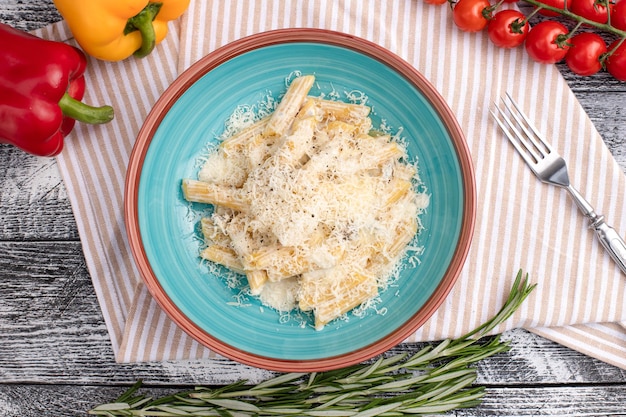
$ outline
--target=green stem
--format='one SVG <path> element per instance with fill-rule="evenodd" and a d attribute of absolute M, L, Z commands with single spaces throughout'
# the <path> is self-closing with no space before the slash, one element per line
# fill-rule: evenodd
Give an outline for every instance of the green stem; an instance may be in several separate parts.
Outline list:
<path fill-rule="evenodd" d="M 538 0 L 524 0 L 525 2 L 540 8 L 551 11 L 578 22 L 581 24 L 586 24 L 594 27 L 600 30 L 611 33 L 617 36 L 622 38 L 626 37 L 626 31 L 618 29 L 611 25 L 607 23 L 601 23 L 593 21 L 578 15 L 566 9 L 563 9 L 545 4 Z"/>
<path fill-rule="evenodd" d="M 519 270 L 513 284 L 513 290 L 510 294 L 509 297 L 497 314 L 492 318 L 475 329 L 462 336 L 454 341 L 456 343 L 467 341 L 469 339 L 478 339 L 483 337 L 493 330 L 498 325 L 506 321 L 519 307 L 533 290 L 536 286 L 536 284 L 529 284 L 528 279 L 528 275 L 524 276 L 522 270 Z"/>
<path fill-rule="evenodd" d="M 114 117 L 114 109 L 110 106 L 93 107 L 73 98 L 66 92 L 58 103 L 64 116 L 71 118 L 84 123 L 93 124 L 102 124 L 111 121 Z"/>
<path fill-rule="evenodd" d="M 156 34 L 152 23 L 161 9 L 163 3 L 148 3 L 142 11 L 128 20 L 124 32 L 125 35 L 135 31 L 139 31 L 142 38 L 142 45 L 134 54 L 137 58 L 142 58 L 150 54 L 156 44 Z"/>
<path fill-rule="evenodd" d="M 615 47 L 609 51 L 606 53 L 608 54 L 606 55 L 611 54 L 615 51 L 626 41 L 626 36 L 625 38 L 621 38 L 619 42 L 615 44 Z"/>

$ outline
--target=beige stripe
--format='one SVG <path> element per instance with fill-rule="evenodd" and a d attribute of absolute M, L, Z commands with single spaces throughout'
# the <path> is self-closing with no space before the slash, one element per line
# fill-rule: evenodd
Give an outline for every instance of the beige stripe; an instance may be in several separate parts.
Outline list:
<path fill-rule="evenodd" d="M 565 194 L 561 190 L 554 188 L 549 197 L 553 203 L 547 203 L 547 207 L 554 207 L 554 213 L 560 213 L 554 216 L 544 208 L 543 211 L 547 220 L 546 227 L 549 227 L 549 233 L 553 236 L 564 236 L 564 223 L 569 216 L 567 214 L 572 212 L 573 209 Z M 545 311 L 543 315 L 545 322 L 554 323 L 554 318 L 555 312 L 560 308 L 561 302 L 567 302 L 568 300 L 561 283 L 556 280 L 551 280 L 548 287 L 548 299 L 553 301 L 548 303 L 544 303 Z M 558 270 L 560 264 L 554 261 L 556 257 L 550 256 L 546 259 L 547 263 L 546 267 L 550 276 L 557 276 L 568 277 L 564 274 Z M 552 251 L 557 254 L 562 252 L 561 245 L 564 241 L 563 239 L 554 239 L 552 245 Z M 558 143 L 559 135 L 548 135 L 549 141 L 554 145 L 558 152 L 562 152 Z M 557 132 L 561 132 L 564 127 L 561 120 L 561 124 L 555 123 L 553 126 Z M 562 103 L 558 101 L 550 107 L 558 108 L 564 108 Z M 556 92 L 551 91 L 552 96 L 559 100 L 562 96 Z M 550 90 L 554 89 L 551 85 Z"/>
<path fill-rule="evenodd" d="M 84 170 L 77 171 L 77 183 L 76 195 L 81 196 L 82 200 L 86 202 L 84 209 L 85 216 L 81 216 L 87 223 L 79 222 L 79 232 L 81 235 L 83 244 L 92 250 L 86 250 L 86 257 L 89 257 L 95 270 L 90 268 L 92 279 L 96 280 L 99 277 L 103 277 L 106 281 L 108 285 L 101 291 L 104 295 L 104 305 L 115 307 L 111 312 L 119 317 L 114 326 L 121 328 L 125 319 L 125 313 L 128 308 L 120 308 L 120 306 L 128 306 L 127 300 L 117 298 L 119 295 L 119 290 L 112 274 L 106 268 L 106 256 L 102 256 L 107 252 L 107 240 L 103 241 L 100 232 L 99 217 L 93 209 L 89 195 L 87 181 L 84 175 Z M 79 151 L 74 155 L 78 158 L 72 158 L 72 162 L 66 166 L 75 167 L 79 167 L 84 162 L 83 153 Z M 74 146 L 73 141 L 67 145 L 68 149 L 64 153 L 69 154 Z"/>
<path fill-rule="evenodd" d="M 168 359 L 178 358 L 197 358 L 198 356 L 190 352 L 186 345 L 191 342 L 192 339 L 183 332 L 176 326 L 174 326 L 167 338 L 169 348 L 165 348 L 163 341 L 161 345 L 163 348 L 163 353 L 164 357 Z"/>
<path fill-rule="evenodd" d="M 64 21 L 60 21 L 55 23 L 33 31 L 31 33 L 35 35 L 44 39 L 64 42 L 68 40 L 74 38 L 70 30 L 68 25 Z"/>
<path fill-rule="evenodd" d="M 521 248 L 528 239 L 528 226 L 532 218 L 527 208 L 532 201 L 529 197 L 529 176 L 518 176 L 511 180 L 510 191 L 513 197 L 511 210 L 514 217 L 510 224 L 511 244 L 509 255 L 510 261 L 504 270 L 498 275 L 501 283 L 498 287 L 496 295 L 498 301 L 496 305 L 500 305 L 511 284 L 510 279 L 515 275 L 522 264 L 520 258 L 524 252 Z M 515 84 L 518 77 L 517 69 L 520 64 L 520 55 L 501 50 L 497 53 L 502 56 L 501 65 L 506 64 L 506 69 L 500 78 L 501 83 L 497 88 L 498 92 L 491 98 L 494 102 L 500 99 L 501 94 Z M 494 130 L 492 132 L 492 141 L 509 150 L 502 159 L 506 170 L 512 172 L 520 172 L 521 160 L 514 152 L 510 152 L 510 146 L 496 126 L 492 125 Z M 509 280 L 501 279 L 506 276 Z M 496 304 L 494 299 L 491 304 Z M 517 96 L 519 92 L 513 92 Z"/>
<path fill-rule="evenodd" d="M 83 150 L 80 167 L 83 173 L 86 189 L 85 191 L 89 197 L 94 211 L 92 215 L 99 220 L 97 224 L 99 233 L 108 244 L 105 244 L 102 262 L 108 263 L 109 273 L 121 272 L 126 273 L 130 272 L 125 267 L 121 261 L 127 258 L 126 253 L 122 253 L 117 242 L 122 233 L 119 222 L 121 218 L 118 214 L 122 204 L 122 192 L 123 182 L 116 176 L 109 175 L 112 169 L 118 172 L 125 172 L 125 163 L 113 160 L 101 151 L 109 148 L 110 139 L 102 134 L 102 129 L 92 132 L 80 146 Z M 133 286 L 129 286 L 128 290 L 122 292 L 123 304 L 130 304 Z"/>
<path fill-rule="evenodd" d="M 160 361 L 165 358 L 161 355 L 163 346 L 166 341 L 165 322 L 168 326 L 173 323 L 166 314 L 154 300 L 151 304 L 151 313 L 150 326 L 142 337 L 142 339 L 146 342 L 143 349 L 149 361 Z"/>
<path fill-rule="evenodd" d="M 472 116 L 477 122 L 477 133 L 473 134 L 473 142 L 480 142 L 479 138 L 485 138 L 491 134 L 492 130 L 487 110 L 491 104 L 493 93 L 493 87 L 490 80 L 494 79 L 498 71 L 494 71 L 494 65 L 485 65 L 489 61 L 485 53 L 484 45 L 490 43 L 485 35 L 482 40 L 481 55 L 476 57 L 474 72 L 473 88 L 471 89 L 474 93 L 471 99 L 476 105 L 472 106 Z M 505 232 L 508 224 L 507 213 L 504 212 L 495 217 L 489 223 L 493 231 L 491 233 L 492 238 L 490 252 L 490 256 L 485 257 L 489 263 L 486 267 L 485 272 L 494 274 L 498 276 L 504 276 L 506 272 L 505 265 L 506 257 L 497 254 L 501 251 L 506 252 L 509 245 L 510 234 Z M 482 284 L 478 287 L 479 291 L 474 293 L 474 299 L 497 299 L 502 296 L 498 292 L 498 288 L 494 286 L 487 280 L 478 280 Z M 505 165 L 499 172 L 505 173 L 497 176 L 502 188 L 496 187 L 500 194 L 509 194 L 508 198 L 512 197 L 510 191 L 513 186 L 507 186 L 513 179 L 512 173 Z M 477 311 L 477 315 L 473 316 L 473 322 L 468 323 L 468 327 L 474 327 L 488 319 L 492 315 L 493 303 L 482 303 L 483 307 L 481 311 Z M 501 163 L 506 155 L 501 151 L 498 159 Z M 500 140 L 500 149 L 504 148 Z M 494 148 L 494 152 L 498 149 Z"/>
<path fill-rule="evenodd" d="M 592 145 L 588 147 L 587 151 L 590 162 L 586 164 L 588 167 L 583 174 L 587 176 L 587 184 L 582 184 L 579 188 L 595 206 L 600 201 L 596 198 L 591 197 L 593 192 L 600 196 L 606 195 L 606 181 L 596 182 L 590 182 L 591 178 L 606 178 L 607 174 L 605 169 L 606 161 L 602 161 L 607 155 L 600 155 L 600 149 Z M 588 294 L 588 301 L 585 306 L 587 310 L 584 317 L 575 322 L 603 321 L 602 316 L 603 308 L 599 307 L 599 303 L 591 302 L 591 299 L 595 300 L 606 299 L 607 293 L 607 287 L 612 283 L 602 279 L 588 279 L 588 284 L 591 289 Z M 602 276 L 608 273 L 609 264 L 607 259 L 603 259 L 605 255 L 595 240 L 591 239 L 598 254 L 598 264 L 602 269 L 601 275 L 593 275 Z M 586 230 L 586 235 L 593 236 L 592 230 Z M 587 226 L 585 221 L 585 227 Z"/>
<path fill-rule="evenodd" d="M 146 349 L 150 356 L 155 359 L 152 360 L 160 361 L 166 359 L 170 356 L 171 351 L 168 347 L 172 328 L 176 326 L 163 311 L 159 311 L 158 318 L 155 324 L 155 335 L 150 335 L 151 345 Z M 163 340 L 166 342 L 164 346 Z M 166 351 L 168 355 L 165 355 Z"/>
<path fill-rule="evenodd" d="M 143 291 L 143 284 L 139 283 L 136 288 L 131 308 L 129 312 L 128 318 L 125 324 L 124 337 L 117 355 L 116 360 L 121 363 L 132 362 L 134 358 L 133 357 L 136 351 L 136 342 L 135 337 L 138 332 L 138 327 L 137 323 L 141 323 L 145 322 L 145 315 L 143 312 L 145 296 L 146 291 Z"/>
<path fill-rule="evenodd" d="M 108 280 L 102 270 L 99 257 L 91 254 L 103 253 L 99 245 L 100 240 L 96 237 L 90 239 L 88 230 L 95 230 L 94 222 L 95 218 L 90 216 L 75 215 L 87 266 L 91 275 L 106 325 L 110 335 L 114 352 L 116 352 L 122 339 L 123 328 L 128 305 L 120 304 L 118 299 L 112 296 L 116 292 L 109 289 L 114 289 L 115 283 Z M 74 170 L 66 168 L 77 166 L 77 162 L 70 150 L 66 149 L 57 159 L 60 171 L 69 195 L 75 197 L 70 199 L 74 213 L 88 213 L 88 201 L 81 198 L 75 198 L 82 192 L 74 186 L 84 183 Z M 102 278 L 101 282 L 98 278 Z"/>
<path fill-rule="evenodd" d="M 168 333 L 165 343 L 161 343 L 162 349 L 162 358 L 167 359 L 173 357 L 185 358 L 184 352 L 180 348 L 183 337 L 188 337 L 176 326 L 171 326 Z"/>
<path fill-rule="evenodd" d="M 143 300 L 142 317 L 145 321 L 137 328 L 140 330 L 135 336 L 135 342 L 133 351 L 134 353 L 141 352 L 141 357 L 148 361 L 154 360 L 154 358 L 150 356 L 150 351 L 148 347 L 154 340 L 154 335 L 155 323 L 158 319 L 157 314 L 161 311 L 157 308 L 156 301 L 149 296 L 149 293 L 142 287 L 143 295 L 145 296 L 145 300 Z"/>
<path fill-rule="evenodd" d="M 116 132 L 116 136 L 112 138 L 107 137 L 102 134 L 102 129 L 94 128 L 92 133 L 89 138 L 84 138 L 90 143 L 84 144 L 91 149 L 100 163 L 114 164 L 110 166 L 108 164 L 106 169 L 112 169 L 121 172 L 125 172 L 128 159 L 128 152 L 124 145 L 118 140 L 125 132 Z M 115 91 L 102 82 L 104 77 L 98 65 L 92 65 L 95 75 L 96 76 L 87 78 L 87 84 L 97 86 L 97 88 L 90 89 L 86 95 L 86 100 L 91 103 L 99 105 L 113 102 L 107 91 Z M 110 177 L 114 189 L 121 189 L 121 182 L 120 178 Z M 101 157 L 107 158 L 105 162 Z M 117 114 L 118 118 L 123 117 Z M 98 141 L 105 141 L 101 143 Z"/>

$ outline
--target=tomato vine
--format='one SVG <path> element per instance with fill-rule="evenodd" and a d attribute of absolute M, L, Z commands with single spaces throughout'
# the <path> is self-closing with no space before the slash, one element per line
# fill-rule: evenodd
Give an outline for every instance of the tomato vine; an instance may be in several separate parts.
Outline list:
<path fill-rule="evenodd" d="M 519 0 L 533 7 L 527 15 L 518 10 L 502 7 L 504 3 L 515 3 L 517 0 L 499 0 L 493 4 L 488 0 L 423 0 L 431 4 L 450 4 L 454 22 L 461 31 L 475 32 L 486 29 L 492 42 L 498 47 L 509 48 L 524 46 L 531 59 L 546 64 L 556 63 L 564 60 L 569 69 L 574 73 L 583 76 L 592 75 L 604 69 L 616 79 L 620 81 L 626 81 L 626 0 Z M 607 47 L 605 40 L 606 36 L 614 38 Z M 536 15 L 541 15 L 540 19 L 533 19 Z"/>

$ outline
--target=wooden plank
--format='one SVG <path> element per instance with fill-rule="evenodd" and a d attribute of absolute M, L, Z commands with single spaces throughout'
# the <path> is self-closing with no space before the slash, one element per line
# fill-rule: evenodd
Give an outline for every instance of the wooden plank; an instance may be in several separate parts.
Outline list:
<path fill-rule="evenodd" d="M 49 23 L 62 20 L 51 0 L 29 0 L 25 2 L 22 0 L 0 0 L 0 22 L 3 22 L 21 30 L 32 30 L 44 26 Z"/>
<path fill-rule="evenodd" d="M 39 158 L 25 153 L 8 144 L 1 144 L 0 149 L 0 240 L 78 240 L 78 233 L 66 189 L 61 179 L 56 160 L 52 158 Z"/>
<path fill-rule="evenodd" d="M 455 416 L 541 416 L 609 416 L 626 415 L 626 384 L 603 386 L 575 386 L 553 387 L 542 386 L 523 388 L 494 387 L 488 389 L 481 405 L 473 409 L 460 410 L 454 413 Z"/>
<path fill-rule="evenodd" d="M 442 415 L 465 417 L 492 416 L 591 416 L 626 415 L 626 384 L 619 385 L 573 386 L 551 387 L 547 386 L 527 387 L 488 387 L 480 405 L 473 408 L 454 411 Z M 25 385 L 0 385 L 0 414 L 6 417 L 37 417 L 47 415 L 59 417 L 85 415 L 88 410 L 100 404 L 111 402 L 126 390 L 126 386 L 115 386 Z M 140 393 L 157 398 L 172 394 L 180 390 L 193 389 L 192 385 L 167 388 L 150 387 L 141 389 Z M 577 406 L 572 406 L 575 397 Z"/>
<path fill-rule="evenodd" d="M 576 95 L 591 120 L 619 165 L 626 173 L 626 90 L 626 83 L 621 83 L 621 91 L 617 88 L 609 94 L 605 92 L 578 92 Z"/>
<path fill-rule="evenodd" d="M 580 91 L 598 93 L 622 93 L 626 91 L 626 84 L 613 78 L 609 73 L 603 70 L 592 76 L 584 77 L 572 73 L 564 62 L 556 64 L 558 68 L 570 87 L 574 91 Z"/>

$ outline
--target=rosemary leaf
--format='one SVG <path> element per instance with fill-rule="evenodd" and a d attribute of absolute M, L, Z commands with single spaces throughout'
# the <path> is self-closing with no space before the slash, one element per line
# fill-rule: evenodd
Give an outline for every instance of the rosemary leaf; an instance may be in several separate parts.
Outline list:
<path fill-rule="evenodd" d="M 371 417 L 380 415 L 398 408 L 402 404 L 395 402 L 393 403 L 382 406 L 379 406 L 374 408 L 363 411 L 353 415 L 353 417 Z"/>
<path fill-rule="evenodd" d="M 211 404 L 227 409 L 240 411 L 257 412 L 259 411 L 259 408 L 253 404 L 245 401 L 240 401 L 228 399 L 208 399 L 207 403 Z"/>
<path fill-rule="evenodd" d="M 214 388 L 201 387 L 156 399 L 137 394 L 143 381 L 136 382 L 114 402 L 95 406 L 88 414 L 112 417 L 127 416 L 158 417 L 202 416 L 207 417 L 258 417 L 281 416 L 342 417 L 406 416 L 411 415 L 441 413 L 460 408 L 477 406 L 485 394 L 485 388 L 473 386 L 476 379 L 474 364 L 486 358 L 508 350 L 510 344 L 495 336 L 485 342 L 479 341 L 512 316 L 535 287 L 519 270 L 508 298 L 496 315 L 475 329 L 456 339 L 449 339 L 425 347 L 413 354 L 382 355 L 372 362 L 324 372 L 282 374 L 253 386 L 242 380 L 222 387 Z"/>
<path fill-rule="evenodd" d="M 303 377 L 307 375 L 306 373 L 288 373 L 270 379 L 260 383 L 252 389 L 261 389 L 271 387 L 282 386 L 287 383 L 291 382 L 295 380 L 299 380 Z"/>
<path fill-rule="evenodd" d="M 341 406 L 335 406 L 328 408 L 315 408 L 307 411 L 304 415 L 309 416 L 324 416 L 322 417 L 331 416 L 351 416 L 357 413 L 358 405 L 356 407 L 348 405 L 343 405 Z"/>
<path fill-rule="evenodd" d="M 116 403 L 112 403 L 104 404 L 100 405 L 91 410 L 91 411 L 93 415 L 95 411 L 101 412 L 99 411 L 112 411 L 125 410 L 130 409 L 130 405 L 128 403 L 118 402 L 114 402 Z"/>

